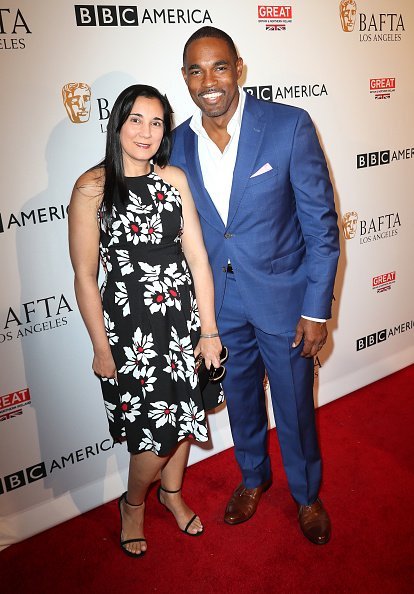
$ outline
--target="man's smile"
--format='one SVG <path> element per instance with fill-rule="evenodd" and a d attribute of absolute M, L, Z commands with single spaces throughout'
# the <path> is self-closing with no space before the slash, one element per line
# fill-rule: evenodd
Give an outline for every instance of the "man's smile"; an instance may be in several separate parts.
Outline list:
<path fill-rule="evenodd" d="M 209 101 L 214 101 L 224 95 L 224 91 L 208 91 L 206 92 L 200 93 L 199 96 L 200 97 L 204 100 Z"/>

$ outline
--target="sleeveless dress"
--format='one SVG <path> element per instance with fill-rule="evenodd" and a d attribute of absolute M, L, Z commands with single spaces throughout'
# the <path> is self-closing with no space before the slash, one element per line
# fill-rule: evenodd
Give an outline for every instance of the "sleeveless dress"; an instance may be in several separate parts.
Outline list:
<path fill-rule="evenodd" d="M 114 204 L 110 223 L 100 216 L 100 258 L 106 276 L 101 291 L 105 327 L 117 370 L 118 380 L 100 378 L 111 437 L 116 441 L 126 440 L 130 454 L 149 451 L 161 456 L 169 455 L 181 439 L 190 438 L 203 443 L 208 440 L 205 410 L 215 407 L 225 400 L 220 384 L 209 384 L 201 396 L 195 366 L 194 349 L 199 339 L 200 324 L 192 277 L 181 247 L 181 237 L 183 226 L 181 198 L 178 190 L 160 178 L 151 168 L 151 172 L 146 175 L 125 179 L 128 189 L 128 196 L 124 205 L 119 201 Z"/>

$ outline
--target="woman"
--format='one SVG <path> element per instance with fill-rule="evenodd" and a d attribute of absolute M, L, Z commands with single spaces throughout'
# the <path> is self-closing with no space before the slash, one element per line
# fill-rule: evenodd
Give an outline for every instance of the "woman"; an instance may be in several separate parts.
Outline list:
<path fill-rule="evenodd" d="M 128 489 L 119 499 L 121 526 L 120 544 L 125 554 L 141 558 L 148 548 L 144 534 L 145 497 L 150 484 L 161 475 L 158 500 L 173 513 L 180 529 L 193 537 L 203 533 L 202 521 L 185 503 L 180 493 L 191 440 L 204 441 L 208 440 L 205 415 L 195 367 L 195 357 L 201 352 L 207 366 L 219 367 L 222 346 L 217 330 L 213 301 L 213 281 L 196 211 L 185 175 L 180 169 L 167 165 L 171 146 L 172 111 L 167 99 L 154 88 L 144 85 L 134 85 L 124 90 L 116 100 L 108 123 L 105 159 L 100 165 L 84 173 L 75 184 L 69 208 L 69 237 L 71 258 L 75 274 L 75 289 L 78 305 L 91 339 L 94 353 L 92 369 L 100 378 L 110 431 L 115 441 L 126 440 L 130 454 Z M 99 253 L 107 277 L 100 291 L 97 282 Z M 209 384 L 208 389 L 214 390 L 213 407 L 224 399 L 219 385 Z"/>

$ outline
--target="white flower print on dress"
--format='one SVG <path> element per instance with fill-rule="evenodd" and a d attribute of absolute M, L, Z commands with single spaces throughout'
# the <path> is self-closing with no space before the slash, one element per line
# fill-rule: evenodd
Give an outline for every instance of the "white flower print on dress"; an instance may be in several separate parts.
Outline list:
<path fill-rule="evenodd" d="M 190 294 L 190 318 L 187 322 L 188 331 L 194 330 L 194 331 L 198 329 L 200 326 L 200 321 L 197 303 L 195 298 L 191 292 Z"/>
<path fill-rule="evenodd" d="M 115 325 L 110 319 L 108 313 L 104 311 L 103 313 L 104 315 L 104 323 L 109 343 L 112 346 L 116 344 L 118 342 L 119 338 L 115 332 L 114 330 L 115 326 Z"/>
<path fill-rule="evenodd" d="M 122 230 L 120 228 L 122 224 L 120 220 L 118 219 L 113 222 L 111 226 L 110 234 L 111 238 L 108 244 L 108 247 L 112 246 L 119 243 L 119 238 L 122 234 Z"/>
<path fill-rule="evenodd" d="M 120 214 L 119 216 L 124 226 L 125 233 L 127 241 L 133 242 L 133 245 L 137 245 L 141 242 L 144 243 L 148 243 L 149 239 L 148 234 L 148 226 L 146 222 L 141 221 L 140 217 L 127 210 L 126 215 Z"/>
<path fill-rule="evenodd" d="M 146 217 L 146 224 L 147 242 L 149 241 L 153 244 L 159 244 L 161 241 L 163 233 L 163 228 L 161 218 L 159 214 L 155 214 L 150 218 Z"/>
<path fill-rule="evenodd" d="M 121 409 L 124 416 L 129 422 L 134 422 L 136 417 L 142 413 L 138 410 L 141 406 L 140 399 L 138 396 L 133 396 L 128 392 L 124 393 L 126 394 L 121 395 Z"/>
<path fill-rule="evenodd" d="M 119 264 L 122 276 L 128 275 L 134 272 L 134 268 L 131 262 L 130 263 L 130 258 L 128 250 L 115 250 L 116 252 L 118 263 Z"/>
<path fill-rule="evenodd" d="M 133 342 L 134 348 L 137 352 L 137 356 L 144 365 L 149 365 L 149 359 L 158 355 L 153 349 L 154 344 L 153 337 L 151 332 L 147 335 L 143 334 L 140 328 L 138 327 L 135 332 L 133 338 Z"/>
<path fill-rule="evenodd" d="M 195 363 L 194 356 L 192 360 L 188 358 L 188 359 L 184 361 L 186 362 L 187 366 L 186 372 L 186 376 L 189 380 L 191 386 L 194 390 L 197 386 L 198 382 L 198 377 L 197 372 L 195 368 Z"/>
<path fill-rule="evenodd" d="M 113 412 L 116 408 L 116 405 L 104 400 L 104 403 L 106 411 L 107 416 L 110 421 L 114 422 L 114 416 Z"/>
<path fill-rule="evenodd" d="M 188 283 L 188 275 L 187 271 L 178 268 L 177 262 L 173 262 L 165 269 L 164 274 L 174 280 L 175 284 L 178 286 Z"/>
<path fill-rule="evenodd" d="M 157 381 L 157 378 L 153 375 L 156 368 L 154 366 L 150 367 L 144 367 L 140 370 L 139 377 L 139 382 L 141 387 L 144 399 L 148 392 L 153 392 L 154 388 L 153 384 Z"/>
<path fill-rule="evenodd" d="M 116 286 L 118 287 L 118 291 L 115 292 L 115 303 L 119 305 L 123 308 L 123 316 L 125 317 L 130 314 L 130 308 L 127 290 L 126 291 L 126 286 L 124 282 L 115 282 Z"/>
<path fill-rule="evenodd" d="M 181 238 L 183 234 L 184 230 L 184 223 L 183 218 L 184 217 L 180 216 L 180 224 L 178 232 L 174 240 L 175 243 L 181 243 Z"/>
<path fill-rule="evenodd" d="M 151 313 L 161 312 L 164 316 L 166 312 L 166 299 L 165 288 L 161 282 L 155 281 L 152 285 L 148 284 L 145 285 L 147 291 L 144 292 L 144 304 L 148 306 Z"/>
<path fill-rule="evenodd" d="M 175 404 L 168 405 L 166 401 L 160 401 L 152 403 L 153 408 L 148 413 L 148 417 L 156 420 L 156 428 L 163 426 L 168 423 L 176 427 L 176 417 L 177 405 Z"/>
<path fill-rule="evenodd" d="M 160 214 L 164 209 L 171 212 L 173 211 L 173 204 L 171 203 L 176 203 L 176 198 L 171 190 L 169 190 L 167 186 L 160 181 L 156 181 L 155 184 L 148 184 L 148 188 L 152 196 L 155 206 Z"/>
<path fill-rule="evenodd" d="M 187 368 L 191 367 L 194 370 L 195 364 L 194 352 L 190 337 L 188 335 L 181 338 L 178 335 L 176 328 L 173 325 L 171 328 L 171 340 L 169 344 L 170 350 L 181 353 L 181 357 L 182 356 Z"/>
<path fill-rule="evenodd" d="M 142 450 L 151 451 L 156 454 L 159 452 L 161 445 L 160 443 L 155 441 L 151 432 L 149 429 L 143 428 L 143 432 L 145 436 L 141 441 L 139 445 L 139 450 Z"/>
<path fill-rule="evenodd" d="M 152 332 L 145 336 L 139 327 L 134 331 L 132 347 L 123 347 L 124 352 L 127 359 L 126 363 L 119 369 L 119 373 L 127 374 L 131 372 L 136 379 L 141 379 L 140 370 L 140 365 L 149 365 L 149 359 L 156 357 L 157 353 L 151 348 L 154 346 Z"/>
<path fill-rule="evenodd" d="M 181 206 L 182 203 L 182 199 L 180 193 L 177 188 L 176 188 L 173 186 L 171 186 L 171 191 L 173 195 L 176 202 L 177 206 Z"/>
<path fill-rule="evenodd" d="M 107 382 L 111 385 L 117 385 L 117 380 L 114 378 L 108 378 L 100 377 L 101 381 L 106 382 Z"/>
<path fill-rule="evenodd" d="M 149 214 L 153 210 L 153 206 L 151 204 L 147 205 L 142 204 L 142 199 L 130 190 L 129 189 L 129 203 L 127 207 L 127 210 L 131 211 L 137 214 Z"/>
<path fill-rule="evenodd" d="M 171 200 L 174 201 L 177 206 L 181 206 L 182 202 L 181 196 L 178 190 L 173 186 L 169 184 L 169 190 L 167 187 L 168 194 Z M 154 179 L 158 180 L 163 184 L 164 182 L 160 177 L 155 174 Z"/>
<path fill-rule="evenodd" d="M 110 260 L 109 252 L 108 248 L 106 248 L 102 246 L 100 246 L 100 256 L 103 269 L 105 273 L 106 274 L 111 271 L 112 271 L 112 264 Z"/>
<path fill-rule="evenodd" d="M 180 295 L 176 287 L 173 283 L 171 279 L 165 276 L 164 281 L 164 285 L 166 296 L 166 305 L 170 307 L 175 306 L 181 312 L 181 300 Z"/>
<path fill-rule="evenodd" d="M 192 422 L 186 421 L 188 422 L 179 423 L 179 430 L 178 434 L 179 440 L 186 438 L 195 438 L 199 441 L 204 442 L 208 441 L 208 433 L 207 428 L 203 425 L 199 425 L 195 426 Z"/>
<path fill-rule="evenodd" d="M 172 379 L 177 382 L 179 377 L 180 378 L 185 381 L 185 372 L 183 364 L 181 360 L 179 359 L 177 354 L 170 351 L 168 355 L 163 354 L 167 362 L 167 366 L 162 370 L 171 374 Z"/>
<path fill-rule="evenodd" d="M 203 410 L 198 411 L 198 408 L 192 399 L 188 402 L 180 401 L 180 403 L 183 414 L 179 417 L 179 421 L 184 423 L 180 424 L 180 430 L 188 431 L 191 426 L 191 434 L 197 439 L 201 441 L 207 441 L 208 437 L 208 432 L 204 422 L 205 418 L 205 411 Z"/>
<path fill-rule="evenodd" d="M 144 262 L 137 262 L 141 268 L 146 274 L 142 276 L 139 280 L 141 282 L 153 282 L 159 279 L 161 269 L 161 265 L 152 266 Z"/>
<path fill-rule="evenodd" d="M 184 275 L 185 275 L 183 279 L 183 283 L 190 285 L 192 284 L 192 281 L 190 273 L 186 260 L 182 260 L 182 267 L 184 271 Z"/>
<path fill-rule="evenodd" d="M 201 410 L 199 411 L 197 406 L 194 401 L 190 398 L 189 402 L 181 401 L 180 403 L 183 414 L 179 418 L 180 421 L 189 422 L 194 422 L 199 423 L 205 420 L 205 411 Z"/>

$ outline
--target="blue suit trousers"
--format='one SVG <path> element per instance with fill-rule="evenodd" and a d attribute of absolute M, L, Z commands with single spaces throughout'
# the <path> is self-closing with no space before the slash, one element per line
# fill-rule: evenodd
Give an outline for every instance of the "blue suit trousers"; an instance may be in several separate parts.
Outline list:
<path fill-rule="evenodd" d="M 223 383 L 234 444 L 236 458 L 241 470 L 244 484 L 247 488 L 257 487 L 271 477 L 271 469 L 267 446 L 268 421 L 263 384 L 266 369 L 269 378 L 272 402 L 283 463 L 292 497 L 300 504 L 307 505 L 313 503 L 318 495 L 321 478 L 321 461 L 316 432 L 313 396 L 313 358 L 307 359 L 300 356 L 302 345 L 292 348 L 295 331 L 278 335 L 266 333 L 254 326 L 245 311 L 237 285 L 236 274 L 227 274 L 224 300 L 217 320 L 222 341 L 229 349 L 229 359 L 226 365 L 227 373 Z"/>

